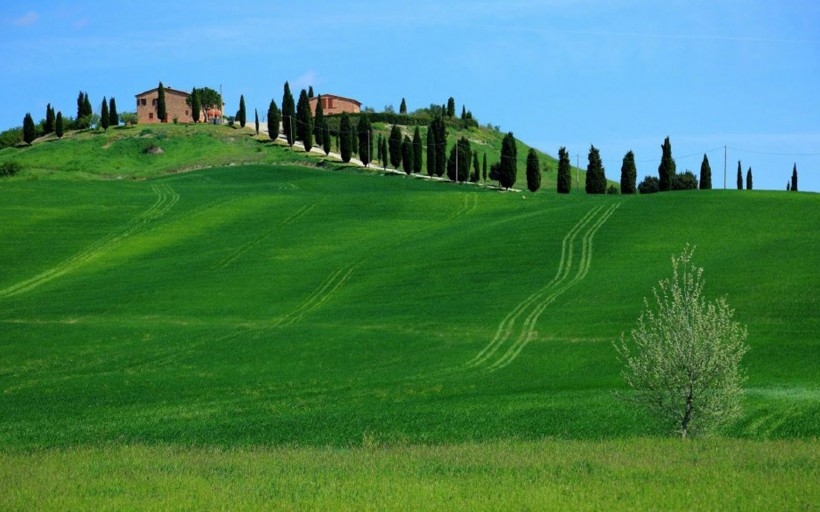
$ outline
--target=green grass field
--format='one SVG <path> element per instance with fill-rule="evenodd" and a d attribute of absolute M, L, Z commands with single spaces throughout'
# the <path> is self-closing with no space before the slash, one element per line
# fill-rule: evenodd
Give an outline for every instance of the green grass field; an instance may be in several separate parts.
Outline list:
<path fill-rule="evenodd" d="M 47 170 L 43 154 L 27 149 L 28 174 L 0 182 L 0 260 L 0 456 L 7 475 L 59 473 L 75 463 L 86 469 L 75 498 L 104 491 L 92 486 L 109 468 L 121 486 L 143 466 L 169 459 L 167 473 L 190 479 L 192 493 L 223 469 L 233 475 L 243 463 L 260 479 L 279 479 L 276 468 L 253 470 L 272 460 L 296 458 L 291 494 L 307 484 L 309 474 L 324 483 L 369 457 L 379 459 L 351 477 L 360 483 L 385 470 L 387 474 L 355 496 L 341 499 L 357 487 L 343 486 L 339 502 L 356 509 L 377 491 L 390 487 L 385 499 L 405 500 L 401 483 L 390 484 L 389 471 L 408 471 L 407 492 L 445 497 L 462 483 L 475 486 L 480 501 L 455 501 L 462 508 L 499 508 L 503 502 L 536 508 L 602 502 L 623 471 L 629 509 L 644 483 L 661 485 L 675 476 L 618 463 L 606 474 L 606 461 L 592 458 L 601 450 L 635 454 L 648 442 L 651 459 L 664 466 L 663 452 L 680 450 L 689 479 L 703 478 L 693 460 L 710 461 L 706 475 L 735 470 L 748 477 L 738 489 L 754 489 L 757 481 L 775 478 L 794 500 L 743 501 L 741 508 L 796 508 L 816 506 L 820 389 L 818 206 L 818 195 L 769 192 L 703 191 L 632 197 L 509 193 L 347 169 L 334 164 L 316 168 L 305 157 L 244 136 L 230 141 L 245 150 L 216 158 L 223 163 L 250 161 L 259 163 L 164 175 L 209 163 L 186 138 L 167 135 L 164 155 L 142 155 L 138 149 L 121 152 L 121 158 L 164 157 L 166 162 L 114 180 L 82 177 L 118 177 L 96 162 L 94 172 Z M 692 446 L 650 437 L 663 433 L 614 395 L 623 387 L 612 341 L 631 329 L 652 286 L 671 272 L 669 257 L 689 243 L 696 245 L 695 263 L 704 267 L 709 296 L 725 295 L 750 333 L 744 415 L 724 433 L 731 438 Z M 575 471 L 581 462 L 528 459 L 532 451 L 565 454 L 576 446 L 608 478 L 587 497 L 576 480 L 562 488 L 539 487 L 555 472 Z M 28 496 L 49 491 L 12 483 L 0 497 L 13 510 Z M 520 477 L 529 483 L 498 487 L 499 498 L 480 499 L 488 481 L 503 482 Z M 89 161 L 101 150 L 86 149 L 70 150 Z M 696 459 L 711 449 L 735 456 Z M 328 474 L 309 460 L 330 458 Z M 320 499 L 332 503 L 335 490 L 323 488 Z M 429 457 L 442 460 L 437 471 L 426 466 Z M 113 142 L 124 146 L 144 142 L 139 138 Z M 298 494 L 280 503 L 297 508 Z M 762 456 L 775 460 L 768 466 L 754 462 Z"/>

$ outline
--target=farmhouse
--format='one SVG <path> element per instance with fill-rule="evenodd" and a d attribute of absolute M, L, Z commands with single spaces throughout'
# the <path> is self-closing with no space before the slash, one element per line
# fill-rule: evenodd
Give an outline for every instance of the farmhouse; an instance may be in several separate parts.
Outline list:
<path fill-rule="evenodd" d="M 188 92 L 173 89 L 169 87 L 164 87 L 167 119 L 160 120 L 157 111 L 158 87 L 136 95 L 138 123 L 143 124 L 166 122 L 176 120 L 182 123 L 193 123 L 193 118 L 191 108 L 185 101 L 191 96 Z M 203 111 L 200 115 L 201 120 L 205 120 L 205 114 Z"/>
<path fill-rule="evenodd" d="M 330 94 L 321 94 L 323 95 L 309 99 L 311 114 L 315 116 L 317 102 L 321 97 L 323 111 L 324 115 L 340 114 L 345 112 L 350 113 L 359 113 L 361 109 L 361 103 L 356 100 Z"/>

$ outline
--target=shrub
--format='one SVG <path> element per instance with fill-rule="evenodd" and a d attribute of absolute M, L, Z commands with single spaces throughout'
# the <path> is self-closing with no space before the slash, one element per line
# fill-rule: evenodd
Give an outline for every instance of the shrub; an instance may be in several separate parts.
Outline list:
<path fill-rule="evenodd" d="M 659 192 L 659 178 L 651 176 L 646 176 L 643 180 L 638 186 L 638 190 L 640 194 L 648 194 L 655 193 Z"/>
<path fill-rule="evenodd" d="M 677 174 L 673 177 L 672 182 L 672 190 L 692 190 L 698 188 L 698 180 L 692 172 L 687 170 L 687 171 L 681 174 Z"/>
<path fill-rule="evenodd" d="M 20 163 L 15 161 L 7 161 L 0 164 L 0 177 L 8 177 L 13 176 L 21 171 L 22 167 Z"/>
<path fill-rule="evenodd" d="M 619 194 L 619 190 L 615 185 L 611 185 L 607 188 L 606 193 L 610 195 L 615 195 Z"/>

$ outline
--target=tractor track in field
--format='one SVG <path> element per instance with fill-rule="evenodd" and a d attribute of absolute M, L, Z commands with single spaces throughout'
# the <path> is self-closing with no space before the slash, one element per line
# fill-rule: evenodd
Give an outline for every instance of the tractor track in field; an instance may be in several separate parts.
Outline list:
<path fill-rule="evenodd" d="M 289 326 L 299 321 L 307 315 L 317 309 L 325 302 L 340 288 L 348 281 L 354 272 L 365 260 L 363 259 L 348 265 L 344 265 L 333 272 L 323 281 L 319 285 L 306 299 L 283 317 L 274 323 L 275 326 Z"/>
<path fill-rule="evenodd" d="M 151 206 L 118 229 L 93 243 L 80 252 L 35 276 L 0 290 L 0 299 L 15 296 L 29 291 L 41 285 L 66 274 L 97 258 L 106 251 L 112 249 L 125 239 L 145 229 L 149 224 L 162 218 L 176 205 L 181 197 L 168 185 L 152 185 L 152 190 L 156 196 L 156 200 Z"/>
<path fill-rule="evenodd" d="M 596 233 L 614 213 L 621 204 L 617 203 L 606 209 L 603 205 L 594 207 L 577 222 L 563 238 L 561 248 L 561 256 L 555 277 L 546 285 L 516 305 L 501 321 L 492 340 L 473 358 L 465 364 L 471 368 L 484 367 L 489 371 L 496 371 L 509 365 L 537 335 L 535 327 L 541 315 L 558 297 L 577 284 L 587 276 L 591 265 L 593 250 L 592 242 Z M 576 251 L 576 240 L 581 236 L 579 251 Z M 570 278 L 573 268 L 577 269 L 575 275 Z M 515 334 L 515 341 L 510 341 Z M 576 256 L 576 252 L 580 252 L 580 256 Z"/>
<path fill-rule="evenodd" d="M 273 230 L 268 231 L 251 238 L 235 249 L 229 254 L 212 267 L 217 270 L 225 268 L 229 266 L 266 239 L 272 234 Z M 304 205 L 297 210 L 275 227 L 282 227 L 291 224 L 314 209 L 316 205 L 312 204 L 310 205 Z"/>

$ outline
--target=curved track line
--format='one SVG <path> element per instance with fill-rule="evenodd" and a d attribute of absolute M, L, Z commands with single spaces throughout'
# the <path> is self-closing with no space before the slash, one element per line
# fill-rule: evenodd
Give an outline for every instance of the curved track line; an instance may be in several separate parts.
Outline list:
<path fill-rule="evenodd" d="M 536 336 L 535 326 L 542 312 L 561 295 L 585 278 L 591 266 L 592 254 L 592 239 L 597 232 L 621 204 L 615 204 L 602 214 L 584 235 L 582 241 L 582 253 L 576 275 L 569 282 L 557 289 L 543 300 L 527 317 L 516 341 L 504 354 L 488 368 L 493 371 L 500 369 L 510 364 L 522 351 L 525 346 Z"/>
<path fill-rule="evenodd" d="M 215 265 L 213 269 L 224 269 L 248 252 L 267 238 L 272 234 L 272 229 L 255 237 L 247 241 L 233 251 Z M 298 209 L 278 225 L 278 227 L 284 226 L 290 224 L 311 211 L 315 207 L 315 203 L 311 205 L 304 205 Z"/>
<path fill-rule="evenodd" d="M 598 206 L 591 209 L 572 227 L 562 240 L 561 256 L 555 277 L 545 286 L 531 295 L 521 302 L 509 313 L 502 320 L 493 339 L 472 359 L 468 361 L 467 366 L 475 367 L 487 361 L 507 340 L 513 333 L 515 324 L 526 309 L 535 303 L 543 300 L 543 296 L 547 294 L 567 277 L 571 269 L 573 254 L 573 243 L 578 234 L 604 206 Z"/>
<path fill-rule="evenodd" d="M 350 278 L 356 268 L 364 262 L 364 259 L 353 264 L 341 267 L 334 272 L 327 278 L 299 305 L 273 324 L 277 326 L 286 326 L 291 325 L 302 319 L 306 315 L 315 310 L 328 300 L 330 296 L 346 283 Z"/>
<path fill-rule="evenodd" d="M 124 239 L 136 233 L 148 223 L 158 220 L 174 207 L 181 197 L 168 185 L 153 185 L 152 189 L 157 197 L 156 201 L 147 209 L 119 229 L 95 242 L 82 251 L 59 263 L 53 267 L 33 277 L 0 290 L 0 299 L 27 292 L 45 283 L 68 273 L 96 258 L 105 251 L 111 249 Z"/>

